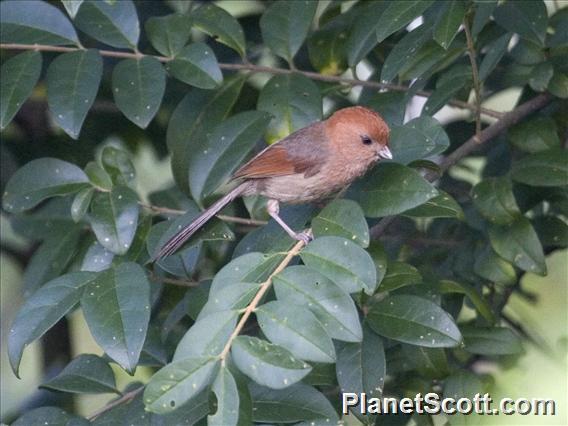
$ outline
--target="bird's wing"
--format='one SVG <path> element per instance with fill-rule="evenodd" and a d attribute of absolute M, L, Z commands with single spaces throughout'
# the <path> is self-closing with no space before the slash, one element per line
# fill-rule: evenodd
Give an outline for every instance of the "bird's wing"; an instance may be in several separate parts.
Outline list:
<path fill-rule="evenodd" d="M 237 170 L 234 174 L 233 178 L 246 178 L 253 179 L 283 176 L 302 173 L 307 177 L 312 176 L 319 171 L 327 154 L 327 145 L 324 132 L 323 123 L 317 123 L 293 133 L 284 139 L 266 148 Z"/>

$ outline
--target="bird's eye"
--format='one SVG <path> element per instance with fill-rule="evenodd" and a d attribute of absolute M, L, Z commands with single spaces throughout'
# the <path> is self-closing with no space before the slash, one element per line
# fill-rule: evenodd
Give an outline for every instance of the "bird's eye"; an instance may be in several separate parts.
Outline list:
<path fill-rule="evenodd" d="M 362 134 L 361 139 L 363 143 L 363 144 L 367 145 L 371 145 L 373 141 L 372 140 L 369 136 L 363 135 Z"/>

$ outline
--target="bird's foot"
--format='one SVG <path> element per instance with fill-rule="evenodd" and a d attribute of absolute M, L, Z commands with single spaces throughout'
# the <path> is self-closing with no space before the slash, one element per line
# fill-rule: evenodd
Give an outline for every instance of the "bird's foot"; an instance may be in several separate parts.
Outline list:
<path fill-rule="evenodd" d="M 293 238 L 299 241 L 303 241 L 306 245 L 310 243 L 313 239 L 313 236 L 306 232 L 300 232 L 294 234 Z"/>

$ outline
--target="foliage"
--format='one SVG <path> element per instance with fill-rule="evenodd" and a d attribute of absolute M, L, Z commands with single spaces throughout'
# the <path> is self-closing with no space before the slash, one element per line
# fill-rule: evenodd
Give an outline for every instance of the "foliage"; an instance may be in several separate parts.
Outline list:
<path fill-rule="evenodd" d="M 239 18 L 213 3 L 188 2 L 78 1 L 29 1 L 0 2 L 2 65 L 0 111 L 3 163 L 10 171 L 2 175 L 3 206 L 16 232 L 38 245 L 26 266 L 23 291 L 26 297 L 8 333 L 8 354 L 16 375 L 25 348 L 78 308 L 105 356 L 82 354 L 41 386 L 47 389 L 73 393 L 119 393 L 118 400 L 91 416 L 96 424 L 120 424 L 124 419 L 160 424 L 336 423 L 341 417 L 338 396 L 344 391 L 399 397 L 435 389 L 454 395 L 481 388 L 487 379 L 470 368 L 479 358 L 502 363 L 504 355 L 518 356 L 529 333 L 503 311 L 526 273 L 546 274 L 545 255 L 568 244 L 568 158 L 566 150 L 568 79 L 568 8 L 547 11 L 544 2 L 410 1 L 357 2 L 271 1 Z M 272 221 L 265 225 L 259 198 L 237 202 L 198 233 L 176 254 L 153 265 L 147 262 L 158 246 L 222 192 L 233 171 L 257 148 L 323 118 L 324 114 L 350 104 L 363 104 L 379 111 L 391 127 L 392 162 L 383 162 L 328 205 L 285 207 L 282 214 L 295 230 L 310 226 L 315 238 L 309 245 L 294 242 Z M 151 141 L 159 155 L 170 154 L 175 185 L 144 197 L 138 191 L 142 173 L 132 164 L 142 138 Z M 43 407 L 25 414 L 14 424 L 34 424 L 41 420 L 87 422 L 57 407 Z M 485 99 L 511 88 L 520 93 L 517 107 L 504 114 L 480 106 Z M 154 373 L 146 384 L 133 382 L 120 393 L 110 363 L 131 374 L 144 365 Z M 463 159 L 473 154 L 483 161 L 475 179 L 467 179 Z M 412 119 L 404 121 L 405 107 L 417 97 L 428 99 L 420 112 L 409 108 Z M 354 413 L 363 424 L 383 424 L 383 420 Z M 467 114 L 448 116 L 448 106 L 461 108 Z M 372 74 L 367 81 L 358 80 L 363 70 Z"/>

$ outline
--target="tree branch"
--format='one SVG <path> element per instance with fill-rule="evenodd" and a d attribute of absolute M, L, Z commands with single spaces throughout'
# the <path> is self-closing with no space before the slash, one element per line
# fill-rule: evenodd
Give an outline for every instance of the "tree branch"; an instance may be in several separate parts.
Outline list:
<path fill-rule="evenodd" d="M 145 387 L 142 386 L 124 394 L 119 398 L 112 401 L 100 409 L 96 411 L 87 417 L 87 420 L 92 421 L 97 417 L 109 411 L 115 407 L 124 403 L 127 403 L 133 400 L 137 395 L 143 391 Z"/>
<path fill-rule="evenodd" d="M 304 241 L 298 241 L 287 253 L 287 255 L 273 271 L 267 279 L 261 285 L 258 291 L 253 299 L 244 311 L 243 315 L 219 356 L 223 363 L 224 363 L 227 356 L 231 348 L 232 343 L 242 330 L 248 319 L 252 313 L 256 308 L 272 284 L 273 277 L 286 268 L 295 256 L 299 254 L 300 252 L 306 245 Z M 311 229 L 305 232 L 311 233 Z"/>
<path fill-rule="evenodd" d="M 367 87 L 378 90 L 383 89 L 402 92 L 407 92 L 410 88 L 407 86 L 390 83 L 386 83 L 335 76 L 323 75 L 316 72 L 292 69 L 263 66 L 247 62 L 243 63 L 219 63 L 220 69 L 239 71 L 248 71 L 254 73 L 267 73 L 276 75 L 301 74 L 310 79 L 332 83 L 344 84 L 350 86 L 358 86 Z M 61 53 L 78 51 L 83 49 L 77 47 L 57 46 L 34 44 L 0 43 L 0 49 L 11 50 L 30 50 Z M 98 50 L 100 55 L 106 57 L 129 59 L 139 59 L 145 56 L 150 56 L 155 58 L 161 62 L 169 62 L 175 58 L 155 55 L 146 55 L 139 52 L 135 53 L 123 51 Z M 498 119 L 502 117 L 504 113 L 485 108 L 479 108 L 466 102 L 455 100 L 451 100 L 447 103 L 454 107 L 474 111 L 479 111 L 483 114 Z M 431 92 L 420 90 L 414 94 L 418 96 L 425 97 L 431 96 Z"/>

